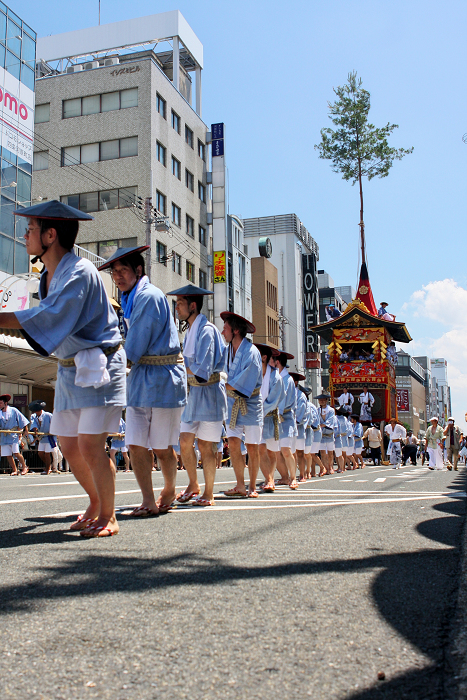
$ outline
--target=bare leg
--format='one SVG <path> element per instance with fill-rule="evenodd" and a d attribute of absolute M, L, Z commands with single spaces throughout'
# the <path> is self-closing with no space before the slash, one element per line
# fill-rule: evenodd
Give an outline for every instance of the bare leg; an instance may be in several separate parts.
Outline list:
<path fill-rule="evenodd" d="M 260 468 L 264 478 L 264 484 L 268 485 L 269 480 L 269 476 L 271 469 L 271 465 L 270 460 L 268 455 L 268 451 L 265 442 L 259 445 L 260 464 Z"/>
<path fill-rule="evenodd" d="M 130 445 L 132 460 L 132 464 L 135 475 L 143 496 L 142 507 L 147 508 L 156 513 L 158 512 L 154 495 L 152 480 L 152 472 L 154 461 L 153 452 L 145 447 L 134 445 Z"/>
<path fill-rule="evenodd" d="M 344 457 L 342 456 L 338 456 L 337 458 L 338 468 L 337 472 L 341 474 L 344 470 L 345 463 L 344 461 Z"/>
<path fill-rule="evenodd" d="M 116 469 L 117 469 L 116 460 L 116 454 L 117 450 L 115 449 L 110 449 L 109 456 L 110 454 L 110 459 L 111 459 Z"/>
<path fill-rule="evenodd" d="M 127 452 L 122 452 L 123 457 L 125 465 L 125 472 L 130 472 L 130 464 L 129 453 Z"/>
<path fill-rule="evenodd" d="M 157 459 L 157 461 L 161 468 L 162 474 L 164 478 L 164 486 L 157 501 L 157 507 L 162 506 L 171 505 L 175 499 L 175 494 L 177 470 L 177 460 L 175 452 L 172 446 L 170 446 L 166 449 L 154 449 Z"/>
<path fill-rule="evenodd" d="M 323 463 L 318 453 L 312 453 L 312 476 L 316 476 L 315 471 L 316 464 L 318 464 L 320 470 L 319 474 L 320 476 L 324 475 L 326 471 Z"/>
<path fill-rule="evenodd" d="M 297 467 L 294 456 L 292 453 L 291 448 L 287 447 L 281 447 L 281 453 L 288 470 L 289 480 L 289 485 L 292 489 L 297 487 L 296 476 Z"/>
<path fill-rule="evenodd" d="M 297 450 L 296 452 L 297 460 L 299 468 L 299 481 L 302 482 L 306 481 L 305 474 L 305 468 L 306 464 L 305 459 L 305 455 L 304 450 Z"/>
<path fill-rule="evenodd" d="M 18 474 L 18 470 L 15 462 L 12 456 L 7 456 L 6 458 L 8 463 L 11 468 L 11 475 L 16 475 Z"/>
<path fill-rule="evenodd" d="M 198 438 L 198 445 L 201 455 L 205 484 L 202 498 L 211 501 L 215 498 L 213 492 L 216 473 L 216 463 L 217 447 L 216 450 L 216 454 L 213 450 L 213 442 L 202 440 Z"/>
<path fill-rule="evenodd" d="M 274 486 L 274 477 L 276 469 L 277 460 L 277 456 L 281 453 L 270 451 L 268 449 L 268 455 L 271 467 L 271 469 L 269 475 L 269 480 L 272 486 Z"/>
<path fill-rule="evenodd" d="M 228 440 L 230 456 L 230 460 L 236 477 L 236 485 L 231 491 L 240 493 L 246 495 L 246 489 L 244 475 L 245 465 L 243 457 L 241 453 L 241 440 L 237 437 L 229 437 Z"/>
<path fill-rule="evenodd" d="M 25 462 L 23 455 L 20 453 L 16 453 L 16 456 L 21 465 L 22 469 L 21 470 L 21 474 L 25 475 L 28 471 L 28 468 Z M 50 460 L 50 455 L 49 458 Z"/>
<path fill-rule="evenodd" d="M 276 463 L 276 467 L 279 473 L 281 478 L 278 482 L 279 485 L 289 485 L 289 474 L 287 465 L 285 461 L 281 449 L 281 451 L 277 453 Z"/>
<path fill-rule="evenodd" d="M 189 483 L 184 492 L 188 494 L 190 493 L 199 494 L 200 490 L 197 473 L 197 457 L 194 448 L 195 434 L 193 433 L 184 432 L 180 434 L 180 444 L 181 458 L 189 479 Z"/>
<path fill-rule="evenodd" d="M 259 444 L 246 444 L 248 457 L 249 485 L 249 489 L 248 491 L 249 495 L 253 494 L 257 494 L 256 487 L 257 476 L 259 471 L 260 462 L 259 449 Z"/>

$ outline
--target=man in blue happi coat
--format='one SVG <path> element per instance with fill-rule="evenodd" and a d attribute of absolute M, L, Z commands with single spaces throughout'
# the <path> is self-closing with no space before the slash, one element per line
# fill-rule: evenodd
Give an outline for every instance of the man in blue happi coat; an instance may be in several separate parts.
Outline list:
<path fill-rule="evenodd" d="M 29 431 L 36 436 L 37 447 L 39 456 L 45 467 L 45 471 L 41 474 L 46 475 L 50 474 L 52 460 L 51 455 L 57 443 L 54 436 L 50 433 L 50 427 L 52 419 L 52 413 L 45 411 L 46 403 L 41 400 L 35 400 L 28 405 L 29 410 L 31 411 Z M 52 471 L 58 473 L 56 466 Z"/>
<path fill-rule="evenodd" d="M 11 395 L 7 394 L 0 395 L 0 430 L 9 432 L 0 432 L 0 452 L 1 456 L 6 458 L 12 470 L 10 476 L 18 476 L 18 471 L 14 459 L 15 457 L 20 463 L 22 468 L 21 473 L 22 475 L 26 474 L 28 470 L 23 457 L 20 451 L 19 442 L 19 437 L 22 432 L 28 434 L 28 426 L 29 422 L 17 408 L 7 405 L 11 399 Z"/>
<path fill-rule="evenodd" d="M 101 276 L 91 262 L 77 256 L 73 249 L 81 220 L 93 220 L 91 216 L 54 199 L 16 211 L 15 215 L 27 217 L 29 221 L 25 236 L 27 253 L 34 257 L 33 262 L 41 259 L 45 267 L 41 276 L 39 290 L 40 304 L 29 309 L 0 315 L 0 328 L 21 329 L 28 343 L 44 357 L 54 353 L 59 363 L 56 382 L 54 411 L 50 431 L 59 436 L 61 448 L 73 473 L 90 498 L 89 506 L 71 527 L 86 537 L 108 537 L 119 532 L 114 508 L 115 494 L 115 468 L 105 450 L 105 441 L 109 432 L 115 432 L 126 400 L 125 352 L 122 346 L 117 317 L 108 299 Z"/>
<path fill-rule="evenodd" d="M 181 413 L 186 403 L 186 372 L 177 331 L 167 298 L 160 289 L 151 284 L 145 273 L 145 263 L 141 254 L 148 246 L 137 248 L 123 248 L 116 251 L 99 269 L 110 267 L 115 284 L 122 293 L 121 302 L 126 330 L 125 348 L 131 368 L 127 382 L 126 443 L 130 450 L 133 470 L 142 493 L 142 504 L 131 512 L 132 517 L 143 518 L 158 515 L 171 509 L 175 496 L 177 461 L 173 446 L 179 442 Z M 164 486 L 156 503 L 152 481 L 153 458 L 151 448 L 155 454 L 164 478 Z"/>
<path fill-rule="evenodd" d="M 296 390 L 296 402 L 295 417 L 296 429 L 295 452 L 295 459 L 299 469 L 299 482 L 306 482 L 305 471 L 306 462 L 305 461 L 305 428 L 307 420 L 307 400 L 299 385 L 299 381 L 302 381 L 306 379 L 305 375 L 297 372 L 288 372 L 294 382 Z"/>
<path fill-rule="evenodd" d="M 261 389 L 261 396 L 263 404 L 263 425 L 261 442 L 259 447 L 260 457 L 260 466 L 264 477 L 263 492 L 274 492 L 275 488 L 274 475 L 276 467 L 276 455 L 280 451 L 279 440 L 279 434 L 280 416 L 278 407 L 284 392 L 282 381 L 275 366 L 274 358 L 278 356 L 279 351 L 265 344 L 254 343 L 261 354 L 263 379 Z"/>
<path fill-rule="evenodd" d="M 228 416 L 227 433 L 231 461 L 237 482 L 234 488 L 224 492 L 227 497 L 259 497 L 256 488 L 256 480 L 259 468 L 259 445 L 261 441 L 263 414 L 261 395 L 262 375 L 262 365 L 260 351 L 245 337 L 248 333 L 252 334 L 256 332 L 256 328 L 251 322 L 237 314 L 225 311 L 220 314 L 224 322 L 223 335 L 228 344 L 227 361 L 227 376 Z M 241 450 L 241 444 L 243 433 L 248 455 L 249 483 L 248 494 L 245 487 L 244 474 L 245 466 Z"/>
<path fill-rule="evenodd" d="M 297 395 L 294 381 L 287 370 L 287 363 L 288 359 L 294 359 L 294 356 L 282 350 L 276 359 L 276 366 L 279 371 L 284 387 L 285 393 L 279 404 L 279 410 L 282 420 L 280 426 L 280 455 L 278 458 L 278 469 L 281 474 L 281 478 L 278 483 L 288 485 L 292 489 L 297 489 L 296 473 L 297 467 L 294 454 L 295 452 L 296 431 L 295 414 Z"/>
<path fill-rule="evenodd" d="M 187 402 L 181 417 L 180 436 L 181 458 L 189 479 L 186 489 L 177 496 L 177 502 L 186 503 L 195 497 L 194 506 L 214 506 L 214 486 L 216 471 L 217 445 L 222 436 L 223 422 L 227 416 L 227 398 L 225 386 L 227 349 L 220 332 L 201 312 L 204 297 L 214 293 L 205 289 L 190 284 L 176 290 L 168 292 L 167 296 L 176 296 L 176 312 L 183 325 L 187 328 L 184 343 L 183 354 L 187 371 L 187 379 L 189 390 Z M 205 485 L 201 496 L 197 473 L 197 458 L 194 447 L 196 437 L 201 456 Z"/>

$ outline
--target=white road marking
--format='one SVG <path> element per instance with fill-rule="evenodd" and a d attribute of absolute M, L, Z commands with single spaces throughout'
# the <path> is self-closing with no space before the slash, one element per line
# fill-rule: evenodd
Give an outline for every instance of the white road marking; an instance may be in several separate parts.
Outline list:
<path fill-rule="evenodd" d="M 373 481 L 376 483 L 380 482 L 381 483 L 386 481 L 386 477 L 382 478 L 378 478 Z"/>
<path fill-rule="evenodd" d="M 357 479 L 356 478 L 355 483 L 365 483 L 369 481 L 366 479 Z"/>

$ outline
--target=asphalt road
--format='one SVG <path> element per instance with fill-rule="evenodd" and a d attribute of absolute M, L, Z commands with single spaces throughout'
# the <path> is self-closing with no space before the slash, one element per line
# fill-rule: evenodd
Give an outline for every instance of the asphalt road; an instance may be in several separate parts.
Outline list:
<path fill-rule="evenodd" d="M 159 518 L 134 521 L 127 516 L 131 507 L 140 504 L 134 475 L 119 473 L 117 482 L 120 534 L 110 539 L 84 540 L 66 529 L 87 502 L 71 475 L 50 476 L 0 477 L 0 511 L 2 648 L 0 657 L 1 697 L 51 700 L 186 698 L 205 700 L 297 698 L 367 700 L 371 698 L 429 700 L 445 700 L 452 673 L 447 652 L 459 578 L 459 547 L 466 502 L 464 466 L 460 472 L 433 472 L 419 466 L 396 471 L 383 466 L 309 481 L 294 492 L 284 486 L 256 500 L 229 501 L 219 496 L 215 507 L 202 509 L 184 505 Z M 231 469 L 218 471 L 218 491 L 233 485 Z M 162 486 L 160 474 L 154 474 L 155 488 Z M 184 473 L 179 472 L 180 488 L 187 482 Z"/>

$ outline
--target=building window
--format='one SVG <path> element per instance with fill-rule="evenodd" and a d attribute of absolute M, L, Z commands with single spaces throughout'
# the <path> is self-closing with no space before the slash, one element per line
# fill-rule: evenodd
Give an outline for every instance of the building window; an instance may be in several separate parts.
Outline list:
<path fill-rule="evenodd" d="M 177 114 L 172 110 L 171 113 L 171 118 L 172 126 L 175 131 L 180 134 L 180 130 L 181 120 L 179 115 Z"/>
<path fill-rule="evenodd" d="M 137 197 L 137 187 L 129 187 L 125 188 L 92 192 L 61 196 L 60 200 L 64 203 L 81 210 L 87 213 L 99 211 L 108 211 L 114 209 L 128 208 L 134 205 Z"/>
<path fill-rule="evenodd" d="M 50 121 L 50 103 L 40 105 L 36 105 L 34 115 L 34 120 L 35 124 L 45 123 Z"/>
<path fill-rule="evenodd" d="M 198 195 L 200 200 L 205 203 L 206 201 L 206 187 L 200 182 L 198 182 Z"/>
<path fill-rule="evenodd" d="M 194 177 L 192 173 L 186 169 L 185 171 L 185 175 L 186 187 L 192 192 L 194 192 Z"/>
<path fill-rule="evenodd" d="M 118 248 L 127 247 L 137 247 L 137 238 L 135 237 L 133 238 L 125 238 L 107 241 L 101 241 L 97 243 L 97 254 L 105 259 L 107 259 L 113 255 Z M 93 244 L 83 243 L 83 247 L 90 246 Z"/>
<path fill-rule="evenodd" d="M 166 116 L 166 102 L 159 93 L 156 93 L 157 97 L 157 111 L 164 119 L 168 118 Z"/>
<path fill-rule="evenodd" d="M 156 194 L 156 208 L 159 212 L 165 216 L 166 216 L 167 212 L 166 200 L 166 196 L 159 191 L 157 189 Z"/>
<path fill-rule="evenodd" d="M 181 180 L 181 164 L 173 155 L 172 157 L 172 174 L 180 180 Z"/>
<path fill-rule="evenodd" d="M 202 160 L 206 160 L 206 149 L 205 144 L 203 144 L 198 138 L 198 154 L 201 159 L 202 157 Z"/>
<path fill-rule="evenodd" d="M 49 166 L 49 151 L 43 151 L 41 152 L 34 152 L 33 157 L 33 171 L 47 170 Z"/>
<path fill-rule="evenodd" d="M 186 276 L 188 280 L 194 284 L 195 282 L 195 267 L 191 262 L 187 261 L 186 261 Z"/>
<path fill-rule="evenodd" d="M 200 269 L 199 272 L 199 286 L 204 289 L 207 289 L 207 273 L 204 271 Z"/>
<path fill-rule="evenodd" d="M 278 307 L 277 306 L 277 288 L 271 283 L 267 280 L 267 305 L 274 310 L 277 311 Z"/>
<path fill-rule="evenodd" d="M 129 89 L 77 98 L 62 101 L 62 115 L 63 119 L 113 111 L 138 106 L 138 87 Z"/>
<path fill-rule="evenodd" d="M 194 135 L 192 130 L 186 125 L 185 126 L 185 140 L 188 145 L 193 149 L 194 147 Z"/>
<path fill-rule="evenodd" d="M 277 345 L 279 340 L 278 331 L 278 322 L 269 316 L 267 317 L 268 335 L 268 341 L 273 343 Z"/>
<path fill-rule="evenodd" d="M 138 136 L 133 137 L 76 146 L 62 148 L 62 166 L 69 166 L 129 157 L 138 155 Z"/>
<path fill-rule="evenodd" d="M 194 219 L 187 214 L 186 217 L 186 232 L 190 237 L 194 238 Z"/>
<path fill-rule="evenodd" d="M 199 226 L 199 241 L 203 246 L 207 246 L 206 229 L 201 226 Z"/>
<path fill-rule="evenodd" d="M 181 255 L 177 254 L 174 250 L 172 253 L 172 267 L 173 271 L 180 275 L 182 274 L 181 269 Z"/>
<path fill-rule="evenodd" d="M 156 253 L 157 261 L 167 267 L 167 248 L 165 245 L 158 241 L 156 241 Z"/>
<path fill-rule="evenodd" d="M 166 167 L 166 149 L 161 143 L 157 141 L 157 158 L 160 163 L 165 167 Z"/>
<path fill-rule="evenodd" d="M 178 226 L 180 227 L 181 225 L 181 208 L 176 205 L 176 204 L 172 202 L 172 222 Z"/>

